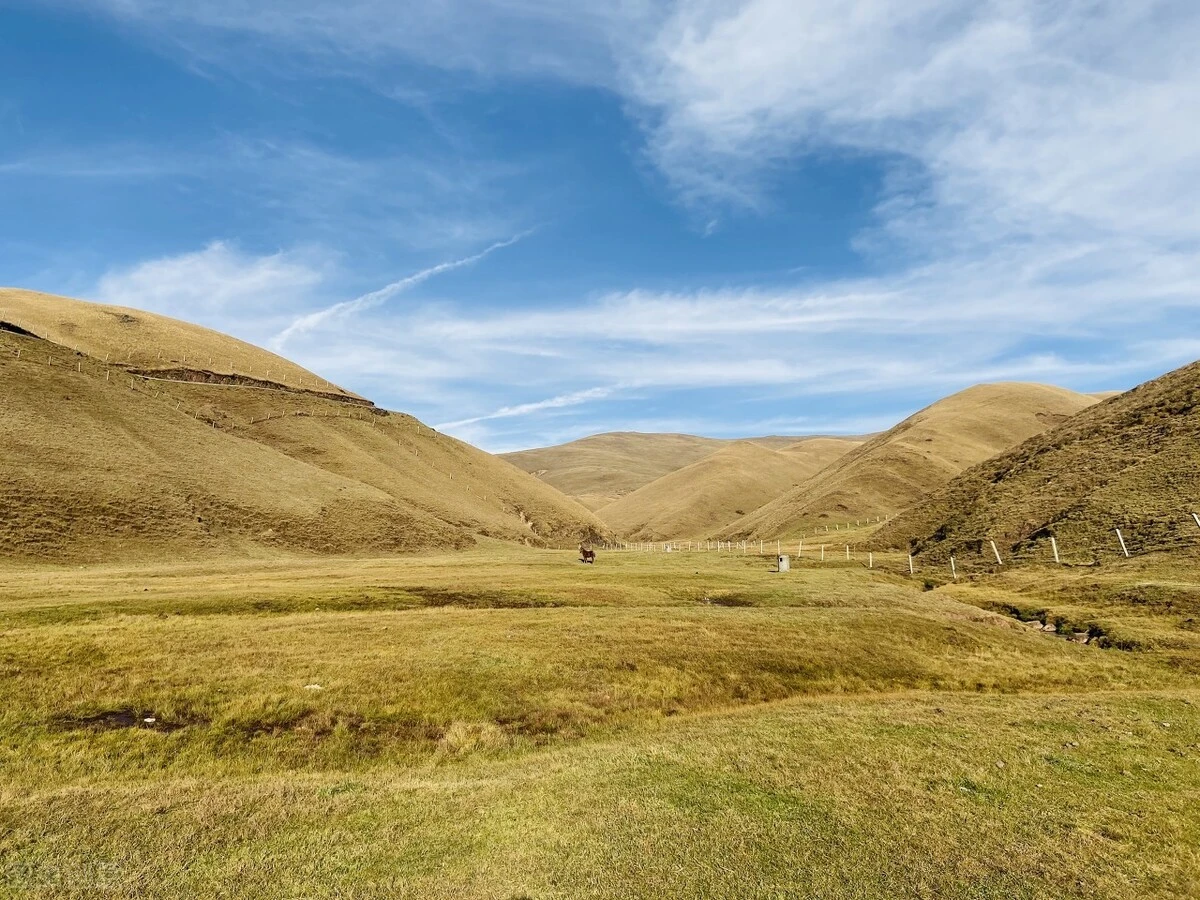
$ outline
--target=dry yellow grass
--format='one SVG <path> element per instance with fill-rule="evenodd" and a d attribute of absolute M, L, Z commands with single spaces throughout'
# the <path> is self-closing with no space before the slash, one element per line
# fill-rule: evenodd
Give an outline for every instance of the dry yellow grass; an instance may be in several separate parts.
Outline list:
<path fill-rule="evenodd" d="M 734 442 L 698 461 L 666 475 L 598 510 L 597 515 L 618 534 L 632 540 L 701 539 L 783 494 L 860 444 L 856 440 L 831 438 L 814 438 L 801 441 L 778 441 L 785 449 L 775 450 L 751 441 Z"/>
<path fill-rule="evenodd" d="M 1080 410 L 1096 403 L 1095 398 L 1057 387 L 1022 382 L 978 385 L 936 402 L 845 455 L 807 481 L 724 529 L 720 537 L 761 539 L 798 535 L 821 523 L 871 518 L 899 513 L 936 490 L 965 469 L 1062 422 Z"/>
<path fill-rule="evenodd" d="M 602 534 L 604 526 L 582 507 L 510 465 L 401 414 L 388 413 L 352 397 L 323 390 L 315 393 L 296 387 L 259 383 L 197 383 L 173 380 L 192 373 L 175 371 L 155 378 L 133 377 L 124 368 L 36 337 L 0 330 L 0 455 L 0 500 L 7 512 L 0 524 L 0 555 L 90 560 L 297 551 L 320 553 L 371 552 L 469 546 L 479 536 L 539 544 L 564 545 Z M 163 352 L 179 359 L 195 352 L 190 325 L 168 333 L 164 324 L 155 335 L 185 342 Z M 72 301 L 63 308 L 74 319 L 91 322 L 105 310 L 79 315 L 83 307 Z M 251 347 L 244 352 L 248 365 L 262 363 Z M 82 327 L 73 333 L 87 346 Z M 46 322 L 61 318 L 42 310 Z M 49 309 L 58 301 L 42 298 Z"/>

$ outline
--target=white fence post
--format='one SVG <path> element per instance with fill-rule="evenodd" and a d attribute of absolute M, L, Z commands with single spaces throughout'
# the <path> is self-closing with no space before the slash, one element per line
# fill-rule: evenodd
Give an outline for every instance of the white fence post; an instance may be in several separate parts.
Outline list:
<path fill-rule="evenodd" d="M 950 564 L 954 580 L 957 581 L 957 574 L 956 569 L 955 560 L 954 556 L 950 556 Z"/>
<path fill-rule="evenodd" d="M 1192 516 L 1198 526 L 1200 526 L 1200 515 L 1196 514 L 1197 513 L 1192 513 Z"/>
<path fill-rule="evenodd" d="M 1123 553 L 1127 559 L 1130 555 L 1124 540 L 1120 529 L 1116 527 L 1115 531 L 1117 536 Z"/>
<path fill-rule="evenodd" d="M 1002 560 L 998 551 L 997 546 L 994 540 L 991 540 L 990 543 L 994 554 L 998 564 L 1003 566 L 1003 560 Z"/>
<path fill-rule="evenodd" d="M 908 554 L 908 563 L 910 576 L 915 575 L 913 558 L 912 554 Z"/>
<path fill-rule="evenodd" d="M 873 569 L 873 553 L 871 552 L 870 551 L 868 555 L 869 559 L 869 569 Z"/>
<path fill-rule="evenodd" d="M 1054 559 L 1056 564 L 1060 564 L 1060 557 L 1057 542 L 1055 537 L 1051 536 L 1051 540 Z"/>
<path fill-rule="evenodd" d="M 820 554 L 820 560 L 823 562 L 825 559 L 825 545 L 821 545 Z"/>

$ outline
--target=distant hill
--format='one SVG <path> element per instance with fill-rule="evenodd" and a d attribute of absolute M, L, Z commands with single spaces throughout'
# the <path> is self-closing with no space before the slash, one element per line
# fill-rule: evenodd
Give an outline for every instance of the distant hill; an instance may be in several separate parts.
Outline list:
<path fill-rule="evenodd" d="M 593 510 L 598 510 L 668 474 L 683 468 L 735 443 L 748 443 L 774 450 L 784 451 L 816 436 L 766 436 L 741 439 L 720 439 L 672 433 L 612 432 L 594 435 L 560 445 L 502 454 L 503 458 Z M 861 441 L 861 437 L 849 437 L 844 440 Z"/>
<path fill-rule="evenodd" d="M 600 509 L 596 514 L 618 534 L 634 540 L 691 539 L 704 538 L 750 511 L 780 495 L 858 445 L 853 439 L 813 438 L 800 441 L 781 441 L 785 449 L 773 450 L 756 441 L 739 441 L 724 446 L 702 459 L 668 474 Z"/>
<path fill-rule="evenodd" d="M 597 509 L 669 473 L 709 455 L 725 445 L 726 441 L 682 434 L 655 434 L 631 432 L 615 432 L 595 435 L 560 445 L 505 454 L 501 457 L 592 509 Z"/>
<path fill-rule="evenodd" d="M 897 514 L 938 489 L 963 470 L 1063 421 L 1073 414 L 1097 402 L 1094 398 L 1058 387 L 1021 383 L 1000 383 L 975 386 L 936 402 L 848 453 L 794 489 L 723 529 L 720 537 L 763 539 L 799 534 L 821 523 L 850 521 Z"/>
<path fill-rule="evenodd" d="M 962 473 L 941 490 L 889 524 L 876 538 L 881 546 L 907 546 L 928 559 L 943 559 L 949 555 L 992 554 L 987 541 L 996 540 L 1003 557 L 1022 556 L 1048 561 L 1051 557 L 1050 536 L 1057 538 L 1064 561 L 1083 562 L 1120 553 L 1114 529 L 1120 527 L 1131 551 L 1200 546 L 1200 528 L 1190 516 L 1200 512 L 1200 361 L 1180 369 L 1082 411 L 1064 423 Z"/>
<path fill-rule="evenodd" d="M 566 545 L 604 532 L 604 526 L 584 508 L 509 464 L 425 426 L 409 416 L 385 411 L 272 354 L 227 336 L 152 314 L 8 289 L 0 291 L 0 478 L 0 556 L 89 559 L 274 552 L 352 553 L 468 546 L 481 537 L 538 544 Z M 223 365 L 206 368 L 210 348 L 227 354 Z M 137 342 L 146 334 L 151 350 Z"/>

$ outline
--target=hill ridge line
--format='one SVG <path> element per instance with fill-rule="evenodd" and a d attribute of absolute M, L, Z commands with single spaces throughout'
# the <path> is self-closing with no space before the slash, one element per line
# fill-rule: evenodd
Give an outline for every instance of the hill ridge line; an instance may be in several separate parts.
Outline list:
<path fill-rule="evenodd" d="M 147 380 L 171 383 L 202 384 L 212 387 L 229 387 L 276 391 L 283 393 L 305 395 L 382 411 L 374 402 L 365 398 L 292 386 L 266 379 L 261 379 L 248 375 L 218 373 L 210 370 L 179 367 L 168 369 L 149 369 L 130 367 L 119 364 L 106 364 L 122 367 L 129 375 Z M 204 375 L 203 379 L 161 377 L 169 373 Z M 85 354 L 81 354 L 91 359 L 96 358 Z"/>

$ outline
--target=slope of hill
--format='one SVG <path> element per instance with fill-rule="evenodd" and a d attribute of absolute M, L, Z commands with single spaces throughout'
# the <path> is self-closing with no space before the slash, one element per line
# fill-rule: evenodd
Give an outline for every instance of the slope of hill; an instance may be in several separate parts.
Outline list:
<path fill-rule="evenodd" d="M 39 295 L 49 307 L 12 328 L 0 326 L 0 508 L 0 554 L 52 558 L 97 559 L 285 551 L 342 553 L 467 546 L 480 536 L 540 544 L 565 544 L 604 533 L 601 523 L 576 503 L 505 462 L 428 428 L 407 415 L 388 413 L 338 389 L 301 390 L 299 366 L 292 374 L 296 387 L 240 377 L 214 382 L 211 373 L 161 369 L 152 377 L 142 365 L 118 366 L 32 335 L 47 322 L 66 319 L 55 298 Z M 141 313 L 153 332 L 180 340 L 161 351 L 170 358 L 192 357 L 198 346 L 215 346 L 222 336 Z M 72 321 L 92 321 L 105 314 L 73 300 L 64 306 Z M 272 355 L 247 345 L 240 358 L 255 368 Z M 79 346 L 98 346 L 81 326 L 75 333 Z"/>
<path fill-rule="evenodd" d="M 933 496 L 890 523 L 876 538 L 881 545 L 908 546 L 931 559 L 992 551 L 986 541 L 995 540 L 1006 557 L 1025 556 L 1047 561 L 1053 556 L 1048 539 L 1056 537 L 1064 561 L 1081 562 L 1121 553 L 1114 529 L 1120 528 L 1131 551 L 1200 546 L 1200 525 L 1191 516 L 1200 512 L 1200 361 L 1084 410 L 1063 424 L 961 474 Z"/>
<path fill-rule="evenodd" d="M 669 473 L 711 454 L 727 443 L 721 440 L 681 434 L 652 434 L 632 432 L 615 432 L 595 435 L 560 445 L 517 452 L 501 455 L 504 459 L 592 509 L 597 509 Z"/>
<path fill-rule="evenodd" d="M 278 355 L 225 334 L 160 315 L 129 308 L 104 305 L 21 289 L 0 288 L 0 320 L 48 341 L 107 363 L 148 372 L 200 378 L 217 383 L 234 379 L 323 392 L 350 399 L 356 396 Z"/>
<path fill-rule="evenodd" d="M 698 461 L 668 474 L 600 509 L 596 514 L 617 533 L 634 540 L 689 539 L 703 538 L 765 503 L 779 496 L 858 445 L 853 439 L 813 438 L 787 444 L 785 450 L 771 450 L 755 441 L 733 442 Z"/>
<path fill-rule="evenodd" d="M 1093 398 L 1057 387 L 1022 383 L 1000 383 L 975 386 L 936 402 L 845 455 L 802 484 L 724 529 L 720 537 L 761 539 L 800 534 L 817 524 L 892 515 L 909 507 L 950 480 L 961 471 L 1061 422 L 1080 410 L 1098 402 Z"/>

